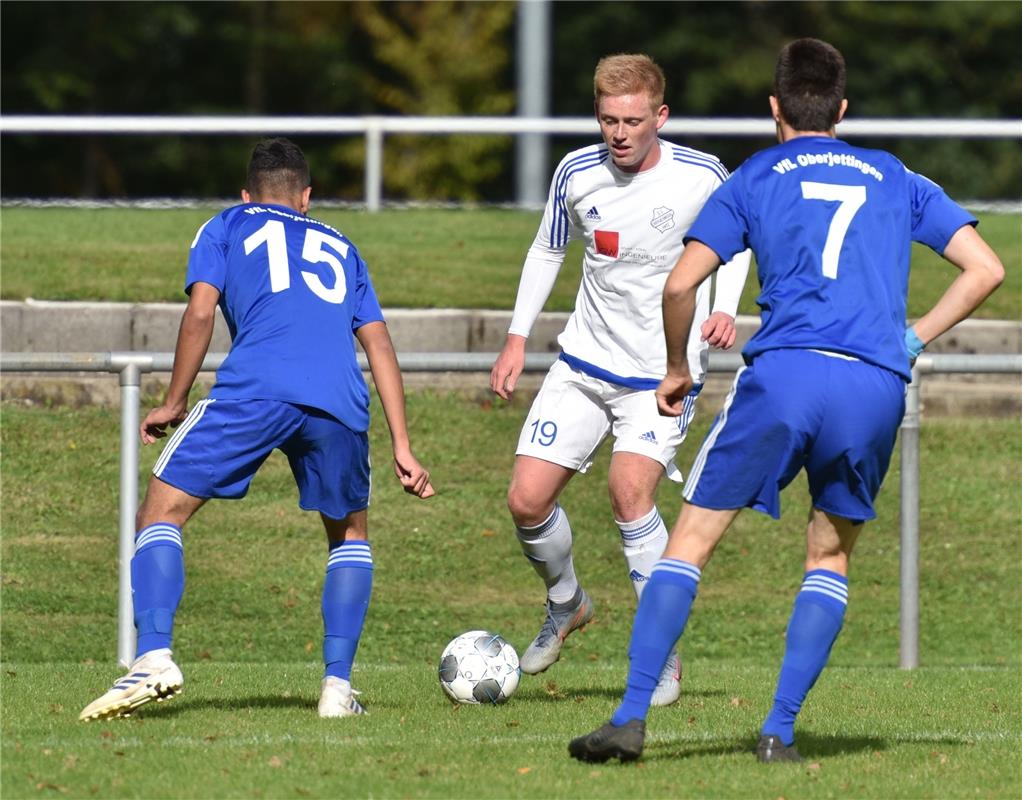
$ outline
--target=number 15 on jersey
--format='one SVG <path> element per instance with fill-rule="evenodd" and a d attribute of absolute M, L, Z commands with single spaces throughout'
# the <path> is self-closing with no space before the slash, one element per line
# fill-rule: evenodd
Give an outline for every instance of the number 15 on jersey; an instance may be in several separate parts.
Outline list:
<path fill-rule="evenodd" d="M 336 278 L 333 288 L 327 288 L 317 273 L 301 270 L 302 278 L 311 291 L 326 302 L 337 304 L 343 303 L 346 294 L 346 283 L 342 263 L 327 248 L 332 249 L 343 258 L 349 253 L 349 245 L 340 239 L 313 228 L 307 228 L 301 258 L 310 263 L 324 263 L 331 267 Z M 271 291 L 275 293 L 290 289 L 290 268 L 287 250 L 285 224 L 278 220 L 270 220 L 244 240 L 245 254 L 249 255 L 261 245 L 266 244 L 269 267 Z"/>

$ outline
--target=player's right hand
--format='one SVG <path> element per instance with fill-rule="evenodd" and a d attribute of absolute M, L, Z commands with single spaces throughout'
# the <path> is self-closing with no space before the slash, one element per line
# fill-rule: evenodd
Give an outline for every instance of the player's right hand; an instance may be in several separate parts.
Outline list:
<path fill-rule="evenodd" d="M 151 444 L 167 435 L 166 430 L 167 426 L 176 427 L 187 417 L 187 409 L 172 408 L 164 405 L 150 411 L 145 418 L 140 426 L 140 437 L 143 444 Z"/>
<path fill-rule="evenodd" d="M 682 375 L 667 375 L 661 382 L 655 393 L 658 409 L 661 416 L 678 417 L 683 413 L 683 401 L 694 385 L 690 374 L 686 373 Z"/>
<path fill-rule="evenodd" d="M 524 368 L 525 358 L 525 337 L 509 334 L 506 342 L 491 371 L 490 380 L 490 389 L 503 399 L 508 401 L 512 398 L 518 379 Z"/>

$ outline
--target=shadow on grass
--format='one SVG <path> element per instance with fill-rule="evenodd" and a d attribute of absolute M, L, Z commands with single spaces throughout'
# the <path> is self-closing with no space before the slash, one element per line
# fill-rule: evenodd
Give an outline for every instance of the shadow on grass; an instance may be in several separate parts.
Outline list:
<path fill-rule="evenodd" d="M 562 685 L 554 683 L 549 683 L 545 686 L 535 686 L 527 688 L 519 688 L 516 697 L 525 698 L 531 701 L 550 702 L 583 701 L 587 699 L 600 698 L 615 700 L 620 700 L 624 694 L 625 686 L 611 688 L 607 687 L 597 687 L 593 688 Z M 727 693 L 723 690 L 687 690 L 682 688 L 682 702 L 687 698 L 700 698 L 721 697 Z"/>
<path fill-rule="evenodd" d="M 278 709 L 294 708 L 315 710 L 317 702 L 315 698 L 296 696 L 290 697 L 262 695 L 264 696 L 248 696 L 205 698 L 191 698 L 183 697 L 175 698 L 172 703 L 148 704 L 134 713 L 140 717 L 148 715 L 169 717 L 196 712 L 219 711 L 240 711 L 256 709 Z"/>
<path fill-rule="evenodd" d="M 694 742 L 650 742 L 645 748 L 642 758 L 649 761 L 684 759 L 710 755 L 747 754 L 750 759 L 754 759 L 758 734 L 747 734 L 715 742 L 702 743 Z M 804 760 L 799 766 L 803 768 L 817 759 L 864 752 L 882 751 L 888 749 L 885 740 L 872 737 L 827 736 L 808 734 L 803 734 L 797 737 L 797 746 Z"/>

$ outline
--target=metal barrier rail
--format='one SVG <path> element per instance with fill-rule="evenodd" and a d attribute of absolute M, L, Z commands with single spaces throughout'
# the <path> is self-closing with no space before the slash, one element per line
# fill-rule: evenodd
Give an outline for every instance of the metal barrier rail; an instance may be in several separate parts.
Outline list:
<path fill-rule="evenodd" d="M 244 134 L 291 135 L 363 135 L 366 149 L 364 187 L 367 210 L 378 211 L 382 205 L 384 136 L 398 134 L 449 135 L 453 134 L 510 135 L 528 134 L 577 135 L 596 136 L 596 126 L 593 117 L 399 116 L 229 116 L 9 115 L 0 117 L 0 134 L 75 135 L 90 134 L 113 135 L 240 135 Z M 878 118 L 849 120 L 838 124 L 841 137 L 889 137 L 1022 138 L 1022 119 Z M 671 117 L 662 130 L 663 135 L 711 135 L 763 138 L 771 143 L 775 136 L 774 120 L 767 116 L 750 118 Z M 529 180 L 544 187 L 548 176 L 544 168 L 541 175 L 531 175 Z"/>
<path fill-rule="evenodd" d="M 119 545 L 118 659 L 126 668 L 133 661 L 135 641 L 130 582 L 130 564 L 134 551 L 135 522 L 138 500 L 139 442 L 138 435 L 141 374 L 171 371 L 174 353 L 110 352 L 105 353 L 0 353 L 0 372 L 80 372 L 119 373 L 121 390 Z M 919 469 L 920 385 L 923 374 L 984 373 L 1022 373 L 1022 354 L 975 355 L 925 354 L 919 357 L 906 393 L 906 411 L 901 425 L 900 578 L 900 668 L 909 669 L 918 667 L 919 591 Z M 496 353 L 406 353 L 398 357 L 404 372 L 488 372 L 496 358 Z M 735 372 L 743 362 L 740 355 L 711 353 L 709 372 Z M 524 371 L 545 372 L 558 357 L 552 353 L 528 353 Z M 211 353 L 202 363 L 203 372 L 217 369 L 227 354 Z M 358 360 L 363 370 L 369 366 L 361 353 Z"/>

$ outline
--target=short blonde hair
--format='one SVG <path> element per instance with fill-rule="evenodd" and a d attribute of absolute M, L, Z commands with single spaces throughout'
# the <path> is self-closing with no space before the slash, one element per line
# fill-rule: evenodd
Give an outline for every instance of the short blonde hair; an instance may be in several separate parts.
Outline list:
<path fill-rule="evenodd" d="M 615 54 L 601 59 L 597 64 L 594 75 L 594 98 L 597 103 L 605 96 L 633 95 L 643 93 L 647 94 L 653 109 L 659 108 L 663 103 L 665 88 L 665 78 L 663 70 L 646 54 Z"/>

